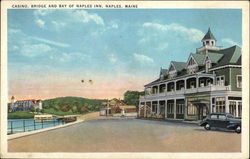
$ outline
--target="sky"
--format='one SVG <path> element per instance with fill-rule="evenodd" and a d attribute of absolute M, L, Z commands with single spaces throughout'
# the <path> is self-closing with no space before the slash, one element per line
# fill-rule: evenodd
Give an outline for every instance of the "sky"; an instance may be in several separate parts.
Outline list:
<path fill-rule="evenodd" d="M 241 10 L 237 9 L 138 9 L 131 10 L 127 9 L 102 9 L 96 10 L 92 9 L 82 10 L 72 9 L 62 10 L 44 9 L 40 10 L 26 9 L 8 9 L 8 83 L 9 97 L 14 96 L 18 99 L 26 99 L 30 98 L 41 99 L 46 99 L 67 96 L 75 96 L 98 99 L 123 98 L 123 94 L 128 90 L 143 91 L 144 85 L 158 78 L 159 76 L 160 68 L 168 68 L 171 61 L 186 62 L 190 53 L 195 53 L 196 49 L 202 46 L 201 40 L 210 27 L 213 34 L 217 40 L 217 46 L 229 47 L 233 45 L 242 45 L 242 17 Z"/>

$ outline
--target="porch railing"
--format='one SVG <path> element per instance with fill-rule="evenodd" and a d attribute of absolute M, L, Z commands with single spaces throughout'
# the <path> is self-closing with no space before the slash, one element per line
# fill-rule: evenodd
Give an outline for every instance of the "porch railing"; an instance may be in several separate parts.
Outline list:
<path fill-rule="evenodd" d="M 184 89 L 173 91 L 165 91 L 165 93 L 152 94 L 144 95 L 140 96 L 140 99 L 145 99 L 149 97 L 151 98 L 154 97 L 158 97 L 167 96 L 183 94 L 193 93 L 202 92 L 210 91 L 225 90 L 231 90 L 231 86 L 230 85 L 228 86 L 221 86 L 215 85 L 212 85 L 208 86 L 200 87 L 196 88 Z"/>

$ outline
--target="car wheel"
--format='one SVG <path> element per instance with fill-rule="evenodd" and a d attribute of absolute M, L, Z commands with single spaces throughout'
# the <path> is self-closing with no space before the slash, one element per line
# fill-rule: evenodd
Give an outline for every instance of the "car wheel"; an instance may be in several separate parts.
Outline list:
<path fill-rule="evenodd" d="M 207 123 L 204 127 L 206 130 L 210 130 L 211 129 L 210 124 Z"/>
<path fill-rule="evenodd" d="M 236 130 L 235 128 L 236 133 L 241 133 L 241 126 L 237 126 Z"/>

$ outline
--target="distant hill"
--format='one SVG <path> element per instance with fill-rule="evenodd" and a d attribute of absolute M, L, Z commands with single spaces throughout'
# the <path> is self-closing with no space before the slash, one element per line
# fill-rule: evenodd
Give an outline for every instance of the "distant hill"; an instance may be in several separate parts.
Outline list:
<path fill-rule="evenodd" d="M 81 114 L 85 114 L 86 113 L 95 111 L 99 111 L 101 106 L 101 103 L 106 101 L 108 100 L 100 99 L 90 99 L 79 97 L 60 97 L 58 98 L 43 100 L 42 104 L 43 102 L 44 113 L 47 113 L 59 115 Z"/>

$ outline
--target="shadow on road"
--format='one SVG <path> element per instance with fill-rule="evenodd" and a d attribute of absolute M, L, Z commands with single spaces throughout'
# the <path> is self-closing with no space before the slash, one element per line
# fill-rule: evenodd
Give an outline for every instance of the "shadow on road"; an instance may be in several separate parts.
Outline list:
<path fill-rule="evenodd" d="M 233 130 L 220 129 L 216 128 L 213 128 L 209 130 L 201 129 L 194 129 L 195 131 L 206 132 L 210 131 L 215 132 L 228 133 L 235 133 L 235 131 Z"/>

